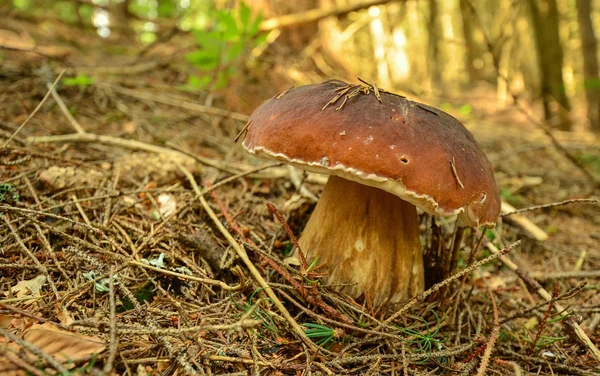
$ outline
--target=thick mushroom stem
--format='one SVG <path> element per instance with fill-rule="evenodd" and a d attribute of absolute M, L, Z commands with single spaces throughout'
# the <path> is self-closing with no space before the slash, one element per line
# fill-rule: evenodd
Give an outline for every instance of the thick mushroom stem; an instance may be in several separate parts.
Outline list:
<path fill-rule="evenodd" d="M 423 291 L 424 281 L 422 250 L 419 239 L 418 220 L 415 206 L 385 191 L 334 176 L 330 176 L 318 203 L 299 240 L 300 247 L 307 255 L 309 261 L 319 258 L 318 265 L 325 265 L 324 269 L 329 274 L 324 279 L 325 284 L 340 285 L 334 288 L 356 298 L 363 296 L 376 306 L 388 303 L 396 303 L 414 296 Z"/>

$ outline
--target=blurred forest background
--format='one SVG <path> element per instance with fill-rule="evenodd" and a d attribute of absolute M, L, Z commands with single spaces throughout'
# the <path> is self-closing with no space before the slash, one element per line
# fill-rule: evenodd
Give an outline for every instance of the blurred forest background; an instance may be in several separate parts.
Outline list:
<path fill-rule="evenodd" d="M 2 0 L 0 11 L 0 45 L 10 57 L 10 51 L 30 51 L 29 60 L 47 59 L 51 64 L 71 66 L 77 74 L 63 83 L 84 88 L 99 78 L 116 73 L 97 68 L 99 64 L 109 66 L 156 61 L 172 68 L 169 85 L 191 91 L 217 93 L 229 109 L 248 113 L 264 99 L 290 86 L 336 78 L 355 81 L 357 77 L 374 80 L 379 86 L 433 102 L 446 110 L 456 107 L 462 114 L 503 112 L 516 106 L 529 107 L 553 129 L 600 133 L 600 85 L 597 42 L 600 25 L 600 3 L 592 0 L 424 0 L 417 1 L 354 0 L 310 0 L 288 1 L 266 0 L 237 1 L 159 0 Z M 15 68 L 4 57 L 2 68 L 5 75 Z M 137 69 L 146 69 L 151 77 L 151 65 Z M 99 53 L 106 57 L 98 60 Z"/>
<path fill-rule="evenodd" d="M 128 367 L 145 367 L 167 374 L 175 368 L 209 370 L 233 374 L 297 374 L 305 369 L 328 374 L 355 374 L 355 370 L 393 373 L 403 364 L 405 375 L 418 373 L 419 366 L 443 374 L 471 374 L 489 343 L 480 370 L 500 374 L 552 374 L 591 375 L 598 371 L 600 336 L 600 208 L 595 200 L 600 188 L 600 79 L 599 72 L 600 0 L 0 0 L 0 220 L 0 292 L 8 295 L 0 303 L 2 317 L 10 316 L 13 333 L 28 327 L 14 317 L 69 327 L 75 322 L 101 336 L 99 364 L 132 375 Z M 247 123 L 249 114 L 265 100 L 291 87 L 333 79 L 356 83 L 359 77 L 382 88 L 440 108 L 459 119 L 470 129 L 493 164 L 505 215 L 485 237 L 473 228 L 458 260 L 461 269 L 521 239 L 510 260 L 492 261 L 464 277 L 453 299 L 421 301 L 395 323 L 403 332 L 381 327 L 374 311 L 343 301 L 319 287 L 327 302 L 348 316 L 351 323 L 323 319 L 329 312 L 289 294 L 295 280 L 277 263 L 293 245 L 264 203 L 272 203 L 286 213 L 292 231 L 299 235 L 324 181 L 309 174 L 303 179 L 285 167 L 272 165 L 265 171 L 254 169 L 266 162 L 248 156 L 234 140 Z M 290 330 L 261 287 L 241 264 L 216 227 L 222 221 L 244 241 L 257 241 L 257 246 L 246 248 L 264 277 L 277 285 L 277 294 L 304 329 Z M 337 346 L 311 364 L 298 340 L 303 331 Z M 187 184 L 197 177 L 219 218 L 212 223 Z M 216 326 L 194 338 L 168 330 L 198 324 L 199 317 Z M 91 287 L 91 271 L 107 280 L 112 266 L 122 278 L 120 286 Z M 251 343 L 238 321 L 244 312 L 259 320 Z M 119 321 L 119 325 L 137 324 L 132 335 L 121 331 L 119 346 L 105 329 Z M 578 205 L 546 206 L 512 216 L 512 209 L 582 198 Z M 455 230 L 454 222 L 439 222 L 446 238 Z M 492 349 L 512 362 L 489 362 Z M 428 329 L 417 344 L 402 336 L 422 334 L 424 322 Z M 50 284 L 23 292 L 40 277 Z M 576 318 L 569 317 L 556 301 L 563 299 Z M 347 359 L 342 364 L 335 353 L 343 346 Z M 80 367 L 91 360 L 91 351 L 76 362 Z M 179 162 L 195 176 L 183 176 Z M 429 234 L 428 219 L 423 219 L 422 232 Z M 139 327 L 166 330 L 157 334 Z M 37 353 L 25 362 L 36 365 Z M 189 359 L 179 350 L 189 347 Z M 153 270 L 141 260 L 151 260 Z"/>

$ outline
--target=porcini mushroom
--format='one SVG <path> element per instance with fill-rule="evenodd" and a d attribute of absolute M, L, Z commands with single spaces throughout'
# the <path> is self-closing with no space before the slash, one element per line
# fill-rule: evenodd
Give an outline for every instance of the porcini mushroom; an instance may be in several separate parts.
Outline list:
<path fill-rule="evenodd" d="M 401 301 L 416 295 L 424 289 L 424 272 L 416 206 L 431 215 L 442 216 L 457 215 L 463 226 L 493 226 L 499 213 L 500 203 L 491 165 L 472 135 L 458 120 L 442 111 L 381 90 L 373 85 L 350 85 L 340 81 L 329 81 L 292 89 L 268 100 L 256 109 L 250 118 L 242 146 L 249 152 L 261 157 L 283 161 L 301 169 L 329 175 L 329 179 L 311 216 L 299 239 L 300 247 L 310 261 L 317 257 L 327 270 L 326 283 L 340 286 L 339 290 L 356 298 L 365 296 L 375 305 Z"/>

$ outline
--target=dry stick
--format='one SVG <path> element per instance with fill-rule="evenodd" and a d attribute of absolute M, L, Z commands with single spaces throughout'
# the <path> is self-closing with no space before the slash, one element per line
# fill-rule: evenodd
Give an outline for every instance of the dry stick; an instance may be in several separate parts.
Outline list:
<path fill-rule="evenodd" d="M 243 245 L 250 248 L 259 254 L 267 264 L 277 272 L 293 286 L 308 303 L 318 307 L 322 309 L 324 313 L 349 325 L 352 321 L 344 315 L 334 308 L 327 304 L 319 294 L 311 294 L 306 292 L 306 289 L 303 283 L 293 278 L 287 270 L 283 268 L 269 255 L 265 253 L 259 248 L 252 244 L 242 241 Z"/>
<path fill-rule="evenodd" d="M 213 191 L 218 188 L 235 180 L 257 172 L 259 172 L 269 168 L 282 166 L 284 164 L 278 162 L 246 171 L 241 172 L 239 173 L 223 179 L 213 184 L 209 187 L 204 189 L 202 192 L 203 195 Z"/>
<path fill-rule="evenodd" d="M 0 336 L 4 336 L 24 349 L 44 360 L 58 372 L 63 375 L 68 375 L 70 374 L 68 370 L 62 366 L 62 364 L 55 359 L 52 355 L 48 354 L 41 349 L 39 347 L 20 338 L 9 331 L 4 329 L 0 327 Z"/>
<path fill-rule="evenodd" d="M 553 301 L 549 303 L 546 311 L 540 324 L 539 325 L 537 333 L 534 339 L 531 344 L 530 348 L 527 354 L 529 357 L 534 353 L 537 346 L 539 340 L 546 326 L 551 313 L 554 307 L 554 300 L 559 296 L 560 292 L 560 285 L 556 282 L 554 289 L 552 299 Z"/>
<path fill-rule="evenodd" d="M 484 354 L 483 354 L 481 363 L 476 376 L 484 376 L 493 350 L 498 337 L 500 332 L 500 327 L 498 313 L 497 305 L 494 297 L 489 287 L 488 288 L 488 294 L 492 303 L 493 315 L 494 326 L 492 332 L 488 341 L 486 347 Z"/>
<path fill-rule="evenodd" d="M 382 5 L 390 2 L 392 0 L 370 0 L 364 2 L 325 9 L 313 9 L 296 13 L 271 18 L 262 22 L 260 28 L 262 31 L 266 31 L 278 28 L 283 28 L 300 25 L 317 21 L 330 16 L 340 16 L 355 11 L 368 8 L 372 6 Z"/>
<path fill-rule="evenodd" d="M 17 129 L 5 143 L 3 147 L 6 148 L 9 144 L 14 138 L 30 120 L 39 110 L 43 105 L 46 101 L 50 95 L 52 90 L 50 90 L 49 90 L 34 110 Z M 52 89 L 56 86 L 62 77 L 65 72 L 63 69 L 54 82 L 52 83 L 51 88 Z"/>
<path fill-rule="evenodd" d="M 94 85 L 102 87 L 108 87 L 116 92 L 136 98 L 160 103 L 173 106 L 178 107 L 192 111 L 212 115 L 229 118 L 240 121 L 247 122 L 250 116 L 244 114 L 194 103 L 185 101 L 180 98 L 175 98 L 155 93 L 149 93 L 122 87 L 103 82 L 96 82 Z"/>
<path fill-rule="evenodd" d="M 451 276 L 415 297 L 410 300 L 400 309 L 389 318 L 384 321 L 386 324 L 396 319 L 413 307 L 417 302 L 422 301 L 428 296 L 455 280 L 471 272 L 481 266 L 495 259 L 500 258 L 520 245 L 521 241 L 519 240 L 499 251 L 479 261 L 457 273 Z M 372 330 L 377 330 L 380 325 L 378 325 Z"/>
<path fill-rule="evenodd" d="M 600 352 L 593 343 L 577 322 L 571 317 L 571 313 L 561 305 L 555 302 L 555 307 L 557 311 L 562 312 L 570 316 L 564 321 L 571 329 L 596 360 L 600 364 Z M 552 300 L 552 296 L 534 279 L 529 276 L 527 272 L 521 269 L 508 257 L 504 255 L 500 255 L 499 257 L 502 262 L 514 272 L 528 285 L 536 290 L 537 294 L 541 296 L 544 299 L 548 301 Z M 500 251 L 491 243 L 487 243 L 487 247 L 496 255 L 498 255 Z"/>
<path fill-rule="evenodd" d="M 95 142 L 103 144 L 125 147 L 126 148 L 140 150 L 157 153 L 162 153 L 179 156 L 189 157 L 188 155 L 171 149 L 142 142 L 135 140 L 128 140 L 110 136 L 87 133 L 75 133 L 73 134 L 69 134 L 50 136 L 31 137 L 27 138 L 27 142 L 32 144 L 45 143 L 79 142 L 85 143 L 88 142 Z"/>
<path fill-rule="evenodd" d="M 56 102 L 63 113 L 67 118 L 77 133 L 81 134 L 86 133 L 85 131 L 77 121 L 72 115 L 65 104 L 61 98 L 58 94 L 54 85 L 46 84 Z"/>
<path fill-rule="evenodd" d="M 1 218 L 6 223 L 10 230 L 14 238 L 21 248 L 24 254 L 33 261 L 33 262 L 43 274 L 46 278 L 51 287 L 56 299 L 60 299 L 59 293 L 51 275 L 49 273 L 47 269 L 35 256 L 24 243 L 20 236 L 15 228 L 8 219 L 6 215 L 2 215 Z"/>
<path fill-rule="evenodd" d="M 183 373 L 187 375 L 197 375 L 199 374 L 192 365 L 189 360 L 189 354 L 186 352 L 182 352 L 175 348 L 174 343 L 161 335 L 152 334 L 158 339 L 157 340 L 164 348 L 170 357 L 175 359 L 175 362 L 183 369 Z M 147 314 L 146 306 L 142 306 L 130 290 L 122 284 L 118 284 L 118 287 L 122 295 L 128 298 L 133 305 L 133 313 L 138 317 L 145 322 L 146 326 L 151 330 L 158 330 L 158 325 L 155 321 L 152 316 Z"/>
<path fill-rule="evenodd" d="M 557 279 L 580 278 L 600 278 L 600 270 L 590 270 L 588 271 L 574 271 L 552 272 L 531 272 L 530 275 L 533 278 L 543 280 Z"/>
<path fill-rule="evenodd" d="M 222 289 L 228 291 L 236 291 L 241 289 L 244 287 L 243 280 L 236 286 L 230 286 L 224 282 L 217 280 L 210 279 L 197 277 L 179 273 L 156 267 L 142 262 L 136 261 L 131 261 L 127 264 L 134 265 L 140 267 L 158 272 L 163 274 L 173 276 L 178 278 L 185 279 L 205 284 L 218 286 Z"/>
<path fill-rule="evenodd" d="M 117 330 L 118 334 L 131 334 L 140 335 L 144 334 L 168 336 L 176 336 L 188 333 L 197 333 L 203 331 L 213 332 L 231 330 L 237 330 L 251 328 L 261 325 L 264 321 L 244 318 L 236 322 L 230 324 L 208 325 L 201 325 L 189 327 L 167 328 L 143 327 L 139 326 L 125 327 L 121 324 Z M 71 326 L 80 326 L 76 322 Z M 95 328 L 88 328 L 91 330 L 98 330 Z"/>
<path fill-rule="evenodd" d="M 273 214 L 283 226 L 286 232 L 290 238 L 293 244 L 296 248 L 300 257 L 301 268 L 301 272 L 304 278 L 308 270 L 308 266 L 306 258 L 297 241 L 297 239 L 283 216 L 279 211 L 273 204 L 267 203 L 266 205 L 271 214 Z"/>
<path fill-rule="evenodd" d="M 350 330 L 367 334 L 375 335 L 384 337 L 388 337 L 395 340 L 400 340 L 403 338 L 395 334 L 392 334 L 384 332 L 373 331 L 373 330 L 361 328 L 347 323 L 341 322 L 322 316 L 303 306 L 290 296 L 281 289 L 278 289 L 278 292 L 298 308 L 303 311 L 307 315 L 320 320 L 324 322 L 344 328 Z"/>
<path fill-rule="evenodd" d="M 564 364 L 560 363 L 550 362 L 547 358 L 539 357 L 532 357 L 524 355 L 508 349 L 500 348 L 499 349 L 504 355 L 508 356 L 512 359 L 517 359 L 523 362 L 533 363 L 542 366 L 550 368 L 555 370 L 564 371 L 566 375 L 575 375 L 596 376 L 599 374 L 593 371 L 583 370 L 572 366 L 568 366 Z"/>
<path fill-rule="evenodd" d="M 531 312 L 546 305 L 555 303 L 557 301 L 561 300 L 570 299 L 581 291 L 587 284 L 587 282 L 584 282 L 562 294 L 561 294 L 550 300 L 542 302 L 534 306 L 522 311 L 519 311 L 511 316 L 507 317 L 500 321 L 500 325 L 502 325 L 517 318 L 527 317 Z"/>
<path fill-rule="evenodd" d="M 114 279 L 114 268 L 113 266 L 110 267 L 109 284 L 109 309 L 110 331 L 109 336 L 110 340 L 109 345 L 109 355 L 104 368 L 104 372 L 109 375 L 112 373 L 114 359 L 115 359 L 118 344 L 116 336 L 117 330 L 115 298 Z"/>
<path fill-rule="evenodd" d="M 520 214 L 515 214 L 509 218 L 518 225 L 530 235 L 534 238 L 539 241 L 545 241 L 549 238 L 548 234 L 533 222 L 524 216 Z M 502 199 L 501 206 L 501 212 L 514 212 L 516 209 L 511 205 L 503 200 Z"/>
<path fill-rule="evenodd" d="M 519 365 L 515 362 L 496 358 L 495 361 L 498 365 L 508 367 L 508 366 L 512 367 L 515 376 L 522 376 L 522 371 Z"/>
<path fill-rule="evenodd" d="M 0 359 L 4 358 L 8 360 L 17 366 L 20 371 L 25 370 L 36 376 L 45 376 L 48 374 L 42 372 L 35 367 L 27 363 L 21 358 L 16 354 L 14 354 L 5 350 L 0 350 Z M 11 373 L 9 369 L 3 367 L 3 369 L 7 374 L 20 375 L 17 371 L 17 369 L 11 371 L 15 371 L 15 373 Z"/>
<path fill-rule="evenodd" d="M 311 350 L 318 351 L 318 347 L 308 338 L 301 326 L 295 320 L 287 310 L 250 260 L 244 248 L 237 242 L 223 225 L 205 199 L 192 174 L 177 161 L 174 161 L 187 178 L 192 186 L 204 209 L 214 222 L 216 226 L 232 246 L 257 282 L 263 289 L 296 333 Z"/>
<path fill-rule="evenodd" d="M 598 203 L 598 199 L 594 198 L 585 198 L 581 199 L 571 199 L 555 203 L 546 204 L 533 206 L 512 211 L 505 213 L 503 213 L 499 216 L 503 217 L 512 215 L 518 213 L 527 212 L 540 209 L 555 207 L 561 206 L 573 203 L 587 202 L 588 203 Z"/>
<path fill-rule="evenodd" d="M 57 257 L 49 242 L 44 233 L 38 224 L 34 222 L 34 226 L 38 235 L 38 238 L 46 250 L 51 259 L 53 260 L 54 264 L 60 272 L 62 276 L 68 283 L 69 287 L 74 286 L 71 279 L 59 262 Z"/>

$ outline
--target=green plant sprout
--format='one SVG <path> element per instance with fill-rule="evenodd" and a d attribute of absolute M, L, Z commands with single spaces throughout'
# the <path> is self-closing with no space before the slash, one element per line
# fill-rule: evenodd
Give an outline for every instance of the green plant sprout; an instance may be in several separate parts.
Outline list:
<path fill-rule="evenodd" d="M 328 273 L 320 273 L 315 271 L 318 269 L 324 267 L 324 265 L 318 265 L 319 259 L 320 258 L 316 257 L 307 268 L 305 272 L 303 274 L 305 281 L 310 282 L 308 283 L 314 284 L 319 282 L 319 277 L 321 277 L 327 274 Z"/>
<path fill-rule="evenodd" d="M 260 32 L 260 27 L 263 17 L 259 15 L 252 19 L 251 8 L 241 1 L 238 12 L 226 10 L 213 9 L 215 22 L 210 30 L 193 30 L 192 33 L 199 48 L 185 56 L 187 60 L 205 74 L 201 76 L 193 75 L 189 77 L 188 83 L 184 88 L 191 90 L 198 90 L 205 89 L 212 85 L 216 89 L 224 88 L 228 83 L 229 79 L 236 74 L 236 64 L 240 59 L 245 51 L 258 46 L 265 42 L 268 34 Z"/>
<path fill-rule="evenodd" d="M 557 342 L 567 339 L 569 337 L 557 337 L 541 335 L 535 346 L 535 351 L 538 351 L 547 347 L 548 347 Z M 526 330 L 524 328 L 522 337 L 526 342 L 530 344 L 534 342 L 533 341 L 529 336 Z"/>
<path fill-rule="evenodd" d="M 411 344 L 420 344 L 419 348 L 415 350 L 410 349 L 411 352 L 427 352 L 427 357 L 421 361 L 417 362 L 417 364 L 422 364 L 426 362 L 430 359 L 434 346 L 437 348 L 441 348 L 441 344 L 446 342 L 448 338 L 441 340 L 435 338 L 441 328 L 439 316 L 432 310 L 430 311 L 435 315 L 436 322 L 436 326 L 433 332 L 430 329 L 429 323 L 423 317 L 409 316 L 417 319 L 425 324 L 427 333 L 423 334 L 409 328 L 398 328 L 400 332 L 416 339 L 412 340 L 403 339 L 404 342 Z"/>
<path fill-rule="evenodd" d="M 316 340 L 316 344 L 322 347 L 329 345 L 327 348 L 329 349 L 343 336 L 343 332 L 341 330 L 333 329 L 323 325 L 312 323 L 305 323 L 301 325 L 306 327 L 305 333 L 310 339 Z"/>
<path fill-rule="evenodd" d="M 263 322 L 263 326 L 272 332 L 278 332 L 277 328 L 270 314 L 263 310 L 258 307 L 252 312 L 252 317 Z M 239 304 L 233 298 L 231 294 L 230 296 L 231 300 L 238 309 L 243 310 L 246 314 L 253 306 L 253 301 L 255 294 L 264 289 L 262 287 L 255 290 L 250 296 L 247 303 L 243 305 Z M 271 299 L 267 298 L 263 300 L 271 301 Z"/>
<path fill-rule="evenodd" d="M 80 74 L 75 77 L 65 78 L 62 81 L 63 85 L 68 86 L 77 86 L 81 89 L 85 89 L 89 86 L 93 85 L 95 82 L 95 78 L 82 74 Z"/>

